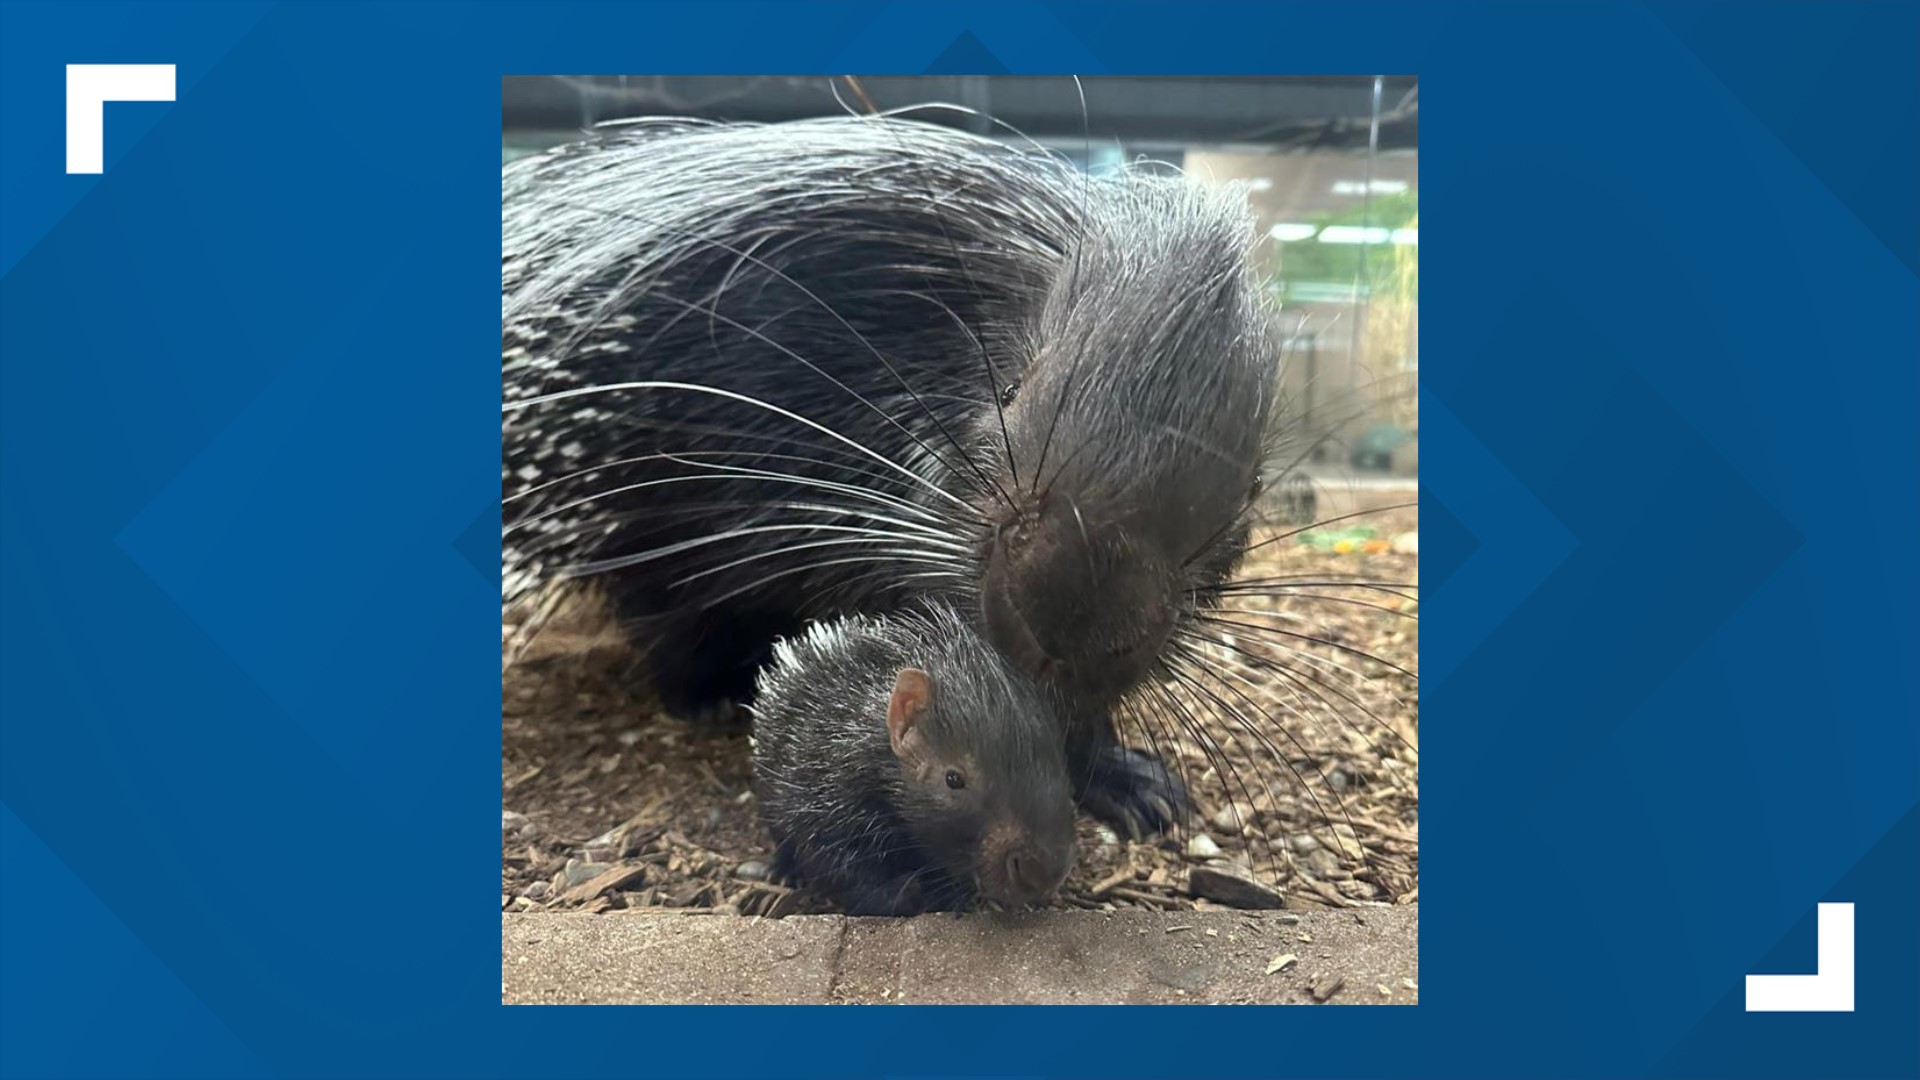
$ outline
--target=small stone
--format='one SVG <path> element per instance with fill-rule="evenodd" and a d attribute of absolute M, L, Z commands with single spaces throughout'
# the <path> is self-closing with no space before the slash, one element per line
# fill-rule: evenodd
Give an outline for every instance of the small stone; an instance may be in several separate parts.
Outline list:
<path fill-rule="evenodd" d="M 1295 854 L 1304 855 L 1319 849 L 1320 845 L 1318 840 L 1309 834 L 1301 833 L 1292 835 L 1289 839 L 1289 845 Z"/>
<path fill-rule="evenodd" d="M 1096 833 L 1103 847 L 1113 847 L 1119 844 L 1119 835 L 1108 826 L 1102 825 L 1097 828 Z"/>
<path fill-rule="evenodd" d="M 1290 953 L 1277 956 L 1270 960 L 1265 969 L 1265 975 L 1271 975 L 1288 967 L 1297 962 L 1298 956 Z"/>
<path fill-rule="evenodd" d="M 545 899 L 549 894 L 551 887 L 547 881 L 541 880 L 528 885 L 521 894 L 531 900 L 538 901 Z"/>
<path fill-rule="evenodd" d="M 606 894 L 642 883 L 645 877 L 646 869 L 643 864 L 629 864 L 615 867 L 598 867 L 599 872 L 571 888 L 563 895 L 562 899 L 577 902 L 604 900 Z M 582 864 L 579 868 L 583 870 L 598 864 Z"/>
<path fill-rule="evenodd" d="M 1188 874 L 1187 892 L 1192 896 L 1202 897 L 1238 908 L 1273 909 L 1282 907 L 1283 897 L 1279 890 L 1240 872 L 1232 866 L 1207 865 L 1194 867 Z"/>
<path fill-rule="evenodd" d="M 1211 819 L 1211 823 L 1224 834 L 1237 835 L 1243 829 L 1243 818 L 1236 807 L 1228 806 L 1215 813 Z"/>
<path fill-rule="evenodd" d="M 1210 859 L 1220 855 L 1223 851 L 1216 842 L 1208 835 L 1200 832 L 1189 839 L 1186 848 L 1186 854 L 1190 857 L 1200 859 Z"/>
<path fill-rule="evenodd" d="M 708 807 L 706 814 L 706 819 L 709 829 L 716 828 L 721 824 L 722 818 L 722 811 L 717 807 Z"/>
<path fill-rule="evenodd" d="M 1344 975 L 1335 974 L 1319 978 L 1312 984 L 1311 993 L 1315 1000 L 1322 1002 L 1327 1001 L 1344 986 Z"/>
<path fill-rule="evenodd" d="M 1418 988 L 1417 982 L 1410 978 L 1401 978 L 1400 983 L 1401 987 L 1408 990 L 1417 992 Z"/>
<path fill-rule="evenodd" d="M 563 887 L 570 889 L 583 884 L 608 871 L 610 867 L 605 864 L 582 861 L 578 859 L 569 859 L 563 872 Z"/>
<path fill-rule="evenodd" d="M 1211 928 L 1207 928 L 1203 930 L 1204 935 L 1210 937 L 1218 937 L 1219 933 L 1217 929 Z"/>
<path fill-rule="evenodd" d="M 766 880 L 769 870 L 768 866 L 765 862 L 758 860 L 747 860 L 740 863 L 735 870 L 735 876 L 744 880 L 759 881 Z"/>
<path fill-rule="evenodd" d="M 524 814 L 508 810 L 503 810 L 503 832 L 516 831 L 529 822 Z"/>
<path fill-rule="evenodd" d="M 1308 853 L 1305 860 L 1307 867 L 1315 876 L 1325 880 L 1336 880 L 1349 875 L 1339 857 L 1324 847 Z"/>

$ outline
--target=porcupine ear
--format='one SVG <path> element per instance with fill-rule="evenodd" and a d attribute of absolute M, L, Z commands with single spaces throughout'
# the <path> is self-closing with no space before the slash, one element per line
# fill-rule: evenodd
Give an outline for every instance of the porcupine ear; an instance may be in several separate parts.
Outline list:
<path fill-rule="evenodd" d="M 924 670 L 908 667 L 899 671 L 888 706 L 887 722 L 892 748 L 897 758 L 910 766 L 918 766 L 924 757 L 925 740 L 916 725 L 930 702 L 933 688 L 931 678 Z"/>

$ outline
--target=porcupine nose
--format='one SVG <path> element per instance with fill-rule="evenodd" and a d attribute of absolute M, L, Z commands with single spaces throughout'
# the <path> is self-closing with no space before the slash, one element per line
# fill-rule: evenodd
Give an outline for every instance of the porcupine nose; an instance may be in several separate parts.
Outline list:
<path fill-rule="evenodd" d="M 1035 897 L 1046 896 L 1061 881 L 1041 858 L 1030 851 L 1014 851 L 1006 860 L 1006 876 L 1024 896 Z"/>
<path fill-rule="evenodd" d="M 1001 526 L 996 536 L 985 576 L 984 605 L 988 635 L 995 645 L 1027 674 L 1098 696 L 1123 690 L 1141 679 L 1171 632 L 1176 578 L 1152 553 L 1130 539 L 1123 528 L 1108 523 L 1066 498 L 1057 497 Z"/>
<path fill-rule="evenodd" d="M 1034 849 L 1021 849 L 1009 854 L 1006 865 L 1007 879 L 1021 901 L 1040 900 L 1053 891 L 1064 880 L 1067 867 L 1055 860 L 1051 860 Z"/>

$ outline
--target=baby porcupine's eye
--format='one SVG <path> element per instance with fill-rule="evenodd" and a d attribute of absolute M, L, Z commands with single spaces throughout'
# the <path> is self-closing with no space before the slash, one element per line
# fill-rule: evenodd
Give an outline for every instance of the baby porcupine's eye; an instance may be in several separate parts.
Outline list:
<path fill-rule="evenodd" d="M 965 777 L 957 770 L 949 769 L 945 775 L 945 781 L 947 786 L 951 789 L 958 790 L 965 787 Z"/>
<path fill-rule="evenodd" d="M 1018 389 L 1018 385 L 1014 383 L 1010 383 L 1001 389 L 999 396 L 999 403 L 1003 408 L 1011 405 L 1017 395 Z"/>
<path fill-rule="evenodd" d="M 1249 502 L 1255 501 L 1263 494 L 1265 486 L 1264 477 L 1257 475 L 1253 478 L 1248 497 Z"/>

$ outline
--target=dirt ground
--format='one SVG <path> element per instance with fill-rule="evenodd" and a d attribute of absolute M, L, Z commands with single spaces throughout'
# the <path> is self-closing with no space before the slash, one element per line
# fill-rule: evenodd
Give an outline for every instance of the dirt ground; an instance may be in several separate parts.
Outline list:
<path fill-rule="evenodd" d="M 1287 578 L 1287 590 L 1236 594 L 1225 622 L 1212 628 L 1258 659 L 1234 667 L 1222 652 L 1216 681 L 1187 700 L 1208 738 L 1178 737 L 1164 715 L 1145 730 L 1122 722 L 1123 737 L 1175 757 L 1193 791 L 1197 814 L 1173 836 L 1132 843 L 1083 818 L 1075 868 L 1054 902 L 1059 907 L 1185 910 L 1222 905 L 1308 907 L 1411 903 L 1418 898 L 1418 711 L 1417 554 L 1377 550 L 1417 527 L 1416 510 L 1371 513 L 1326 527 L 1368 526 L 1378 541 L 1350 540 L 1353 551 L 1322 550 L 1305 535 L 1279 538 L 1250 554 L 1241 580 Z M 604 620 L 585 610 L 542 633 L 532 651 L 503 674 L 503 909 L 613 911 L 661 906 L 771 916 L 831 909 L 765 878 L 772 842 L 755 815 L 746 730 L 704 730 L 661 715 L 637 692 L 636 658 Z M 1388 590 L 1338 585 L 1358 578 L 1403 586 Z M 1251 733 L 1229 714 L 1265 715 Z"/>

